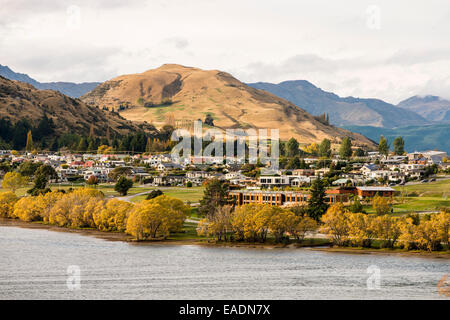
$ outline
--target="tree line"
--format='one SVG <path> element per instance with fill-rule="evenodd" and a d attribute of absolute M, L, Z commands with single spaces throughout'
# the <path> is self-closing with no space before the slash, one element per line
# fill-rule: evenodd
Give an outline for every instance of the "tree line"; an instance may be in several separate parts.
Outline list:
<path fill-rule="evenodd" d="M 382 215 L 369 215 L 361 213 L 352 213 L 339 202 L 330 207 L 320 220 L 323 224 L 320 230 L 324 233 L 329 235 L 335 245 L 342 246 L 356 246 L 369 248 L 373 247 L 375 242 L 380 242 L 379 248 L 392 248 L 397 247 L 412 250 L 416 249 L 429 251 L 442 250 L 444 245 L 448 248 L 450 235 L 450 211 L 444 209 L 438 214 L 429 214 L 421 216 L 417 214 L 410 214 L 406 216 L 398 217 L 386 214 Z"/>
<path fill-rule="evenodd" d="M 101 191 L 86 188 L 82 188 L 68 192 L 55 191 L 33 196 L 19 198 L 11 191 L 0 193 L 0 217 L 19 219 L 23 221 L 41 221 L 47 224 L 71 228 L 92 228 L 105 231 L 125 232 L 133 236 L 138 240 L 165 238 L 171 233 L 180 231 L 190 209 L 180 200 L 163 195 L 149 200 L 145 200 L 138 204 L 134 204 L 116 199 L 107 200 Z"/>

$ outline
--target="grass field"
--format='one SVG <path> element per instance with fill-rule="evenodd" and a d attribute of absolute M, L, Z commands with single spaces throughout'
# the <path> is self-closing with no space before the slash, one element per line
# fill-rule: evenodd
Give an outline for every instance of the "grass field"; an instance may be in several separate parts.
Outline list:
<path fill-rule="evenodd" d="M 404 203 L 399 203 L 394 205 L 394 213 L 403 213 L 415 211 L 436 211 L 443 207 L 450 207 L 450 179 L 446 179 L 433 182 L 425 183 L 421 183 L 396 187 L 394 188 L 405 195 L 411 195 L 411 193 L 416 194 L 413 196 L 398 197 L 397 200 L 404 200 Z"/>
<path fill-rule="evenodd" d="M 151 189 L 159 189 L 164 192 L 165 195 L 173 197 L 181 200 L 185 202 L 198 203 L 203 196 L 203 192 L 204 188 L 202 187 L 194 187 L 190 188 L 180 187 L 163 187 L 159 188 L 155 187 Z M 146 199 L 147 195 L 142 195 L 134 197 L 130 200 L 133 202 L 139 202 Z M 143 192 L 144 190 L 140 191 Z"/>
<path fill-rule="evenodd" d="M 181 200 L 184 202 L 198 203 L 203 196 L 204 187 L 194 187 L 190 188 L 180 187 L 146 187 L 134 186 L 128 191 L 128 195 L 132 195 L 157 189 L 162 190 L 167 195 Z M 100 185 L 90 187 L 101 191 L 108 197 L 113 197 L 120 196 L 119 193 L 114 190 L 114 184 L 98 184 Z M 84 184 L 53 184 L 50 186 L 52 190 L 67 190 L 71 188 L 75 189 L 84 187 Z M 31 189 L 33 185 L 31 183 L 27 186 L 16 190 L 16 195 L 23 196 L 27 194 L 27 190 Z M 132 202 L 139 202 L 145 199 L 148 195 L 140 195 L 131 199 Z M 7 190 L 0 188 L 0 192 L 8 191 Z"/>
<path fill-rule="evenodd" d="M 443 180 L 439 180 L 434 182 L 422 183 L 415 184 L 396 187 L 395 188 L 397 191 L 410 193 L 415 192 L 420 196 L 443 197 L 450 197 L 450 179 Z"/>

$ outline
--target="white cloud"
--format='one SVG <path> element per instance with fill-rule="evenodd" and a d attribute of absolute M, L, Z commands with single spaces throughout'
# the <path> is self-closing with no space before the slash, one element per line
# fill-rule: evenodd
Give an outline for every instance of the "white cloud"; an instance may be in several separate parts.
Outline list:
<path fill-rule="evenodd" d="M 40 81 L 102 81 L 124 73 L 141 72 L 165 63 L 177 63 L 209 69 L 221 69 L 232 73 L 245 82 L 262 81 L 279 82 L 285 80 L 306 79 L 326 90 L 335 91 L 341 96 L 378 97 L 394 103 L 413 94 L 435 94 L 449 98 L 450 45 L 448 41 L 450 29 L 450 3 L 446 0 L 415 1 L 359 0 L 347 0 L 344 5 L 339 1 L 257 0 L 238 1 L 200 0 L 187 1 L 175 0 L 160 1 L 78 0 L 0 0 L 0 64 L 9 65 L 14 71 L 26 73 Z M 374 3 L 380 10 L 380 29 L 369 28 L 367 8 Z M 71 5 L 79 8 L 79 17 L 74 20 L 74 10 L 67 10 Z M 73 25 L 72 21 L 79 21 L 79 25 Z"/>

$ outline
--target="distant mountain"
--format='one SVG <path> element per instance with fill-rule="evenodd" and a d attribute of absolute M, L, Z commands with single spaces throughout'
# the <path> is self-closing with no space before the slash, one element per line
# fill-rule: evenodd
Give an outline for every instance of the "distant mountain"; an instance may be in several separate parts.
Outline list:
<path fill-rule="evenodd" d="M 13 81 L 0 76 L 0 120 L 9 122 L 13 124 L 23 119 L 27 119 L 32 125 L 36 126 L 41 119 L 45 116 L 53 121 L 55 125 L 55 134 L 58 136 L 65 133 L 72 133 L 86 136 L 90 134 L 92 129 L 96 137 L 106 136 L 108 131 L 112 135 L 124 135 L 138 131 L 156 132 L 155 128 L 151 125 L 146 123 L 131 122 L 121 117 L 118 113 L 102 110 L 96 107 L 87 105 L 80 100 L 68 97 L 59 92 L 50 90 L 38 90 L 31 85 L 23 82 Z"/>
<path fill-rule="evenodd" d="M 450 124 L 434 124 L 436 125 L 420 126 L 415 126 L 392 129 L 373 127 L 346 126 L 345 128 L 354 132 L 360 133 L 377 142 L 379 141 L 381 135 L 386 136 L 392 148 L 392 144 L 394 139 L 399 136 L 403 137 L 405 141 L 405 149 L 409 152 L 429 150 L 433 150 L 435 149 L 445 151 L 450 155 Z"/>
<path fill-rule="evenodd" d="M 444 99 L 437 96 L 428 95 L 426 96 L 414 96 L 400 102 L 397 106 L 417 113 L 418 114 L 430 121 L 439 122 L 446 122 L 450 123 L 450 101 Z"/>
<path fill-rule="evenodd" d="M 43 90 L 55 90 L 60 92 L 70 97 L 77 98 L 90 91 L 94 89 L 100 82 L 86 82 L 82 83 L 60 82 L 55 82 L 43 83 L 39 82 L 25 74 L 21 73 L 17 73 L 11 70 L 8 66 L 4 66 L 0 64 L 0 75 L 10 80 L 15 80 L 27 83 L 33 85 L 35 88 Z"/>
<path fill-rule="evenodd" d="M 84 102 L 103 108 L 122 110 L 119 114 L 130 120 L 145 120 L 159 126 L 172 122 L 185 123 L 192 122 L 198 119 L 204 120 L 208 114 L 213 118 L 214 126 L 219 129 L 236 128 L 250 129 L 267 128 L 279 129 L 280 138 L 284 140 L 294 137 L 302 143 L 320 142 L 323 138 L 327 138 L 337 145 L 346 135 L 352 138 L 353 144 L 373 148 L 375 144 L 363 136 L 329 125 L 324 121 L 320 121 L 308 113 L 286 100 L 265 91 L 255 89 L 241 82 L 230 74 L 217 70 L 205 70 L 173 64 L 167 64 L 155 69 L 149 70 L 143 73 L 123 75 L 103 83 L 92 91 L 81 97 Z"/>
<path fill-rule="evenodd" d="M 430 122 L 414 112 L 401 108 L 378 99 L 365 99 L 350 97 L 342 98 L 333 93 L 322 90 L 306 80 L 297 80 L 295 81 L 287 81 L 277 84 L 261 82 L 248 84 L 249 86 L 269 92 L 290 101 L 301 108 L 314 115 L 319 115 L 325 113 L 329 113 L 329 117 L 330 123 L 339 126 L 345 126 L 352 125 L 382 127 L 390 128 L 415 125 L 423 125 Z"/>

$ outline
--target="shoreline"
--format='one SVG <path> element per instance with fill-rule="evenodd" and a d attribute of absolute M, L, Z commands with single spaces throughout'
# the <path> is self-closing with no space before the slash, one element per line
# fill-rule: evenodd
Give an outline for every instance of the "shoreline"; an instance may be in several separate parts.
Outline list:
<path fill-rule="evenodd" d="M 163 245 L 196 245 L 210 247 L 218 247 L 248 249 L 305 249 L 315 251 L 328 253 L 355 254 L 368 254 L 397 255 L 407 257 L 450 259 L 450 252 L 444 252 L 408 251 L 400 249 L 379 249 L 348 247 L 334 247 L 330 244 L 320 244 L 316 245 L 292 243 L 288 244 L 258 243 L 232 242 L 218 242 L 205 239 L 181 239 L 183 240 L 172 239 L 145 241 L 136 241 L 129 235 L 124 233 L 103 231 L 92 229 L 74 229 L 46 224 L 33 222 L 27 222 L 15 219 L 0 218 L 0 226 L 25 228 L 26 229 L 38 229 L 59 232 L 73 233 L 85 236 L 89 236 L 108 241 L 121 241 L 136 245 L 144 246 Z"/>

